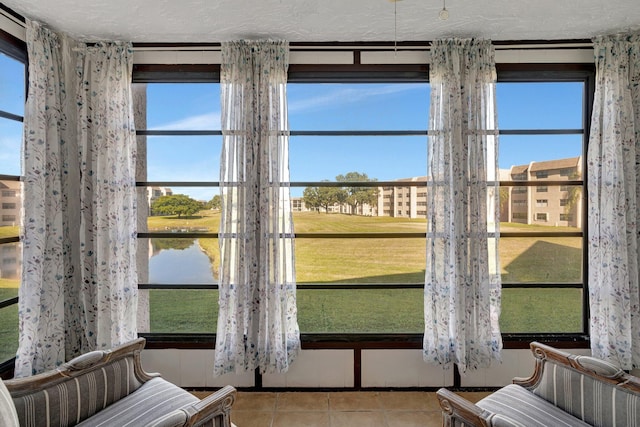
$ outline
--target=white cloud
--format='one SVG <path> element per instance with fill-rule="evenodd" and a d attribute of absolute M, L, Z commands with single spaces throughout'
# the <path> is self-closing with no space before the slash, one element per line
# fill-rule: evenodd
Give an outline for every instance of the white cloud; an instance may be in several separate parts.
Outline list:
<path fill-rule="evenodd" d="M 343 105 L 346 103 L 354 103 L 374 97 L 398 93 L 406 91 L 414 90 L 419 87 L 423 88 L 423 85 L 413 84 L 396 84 L 392 85 L 388 85 L 364 86 L 352 85 L 329 92 L 324 95 L 311 98 L 307 98 L 291 102 L 288 105 L 289 114 L 294 113 L 335 106 L 338 102 Z"/>
<path fill-rule="evenodd" d="M 221 128 L 220 127 L 221 114 L 216 112 L 217 113 L 210 113 L 192 116 L 156 126 L 153 127 L 153 130 L 213 130 Z"/>

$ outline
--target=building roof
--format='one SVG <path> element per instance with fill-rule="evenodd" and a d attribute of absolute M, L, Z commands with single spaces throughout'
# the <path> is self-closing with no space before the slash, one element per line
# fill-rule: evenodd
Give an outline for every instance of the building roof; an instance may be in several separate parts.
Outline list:
<path fill-rule="evenodd" d="M 579 163 L 580 157 L 572 157 L 574 158 L 569 158 L 553 160 L 538 162 L 532 162 L 530 171 L 533 172 L 547 170 L 559 169 L 572 168 L 578 167 Z"/>
<path fill-rule="evenodd" d="M 407 182 L 425 182 L 428 180 L 427 176 L 417 176 L 419 177 L 403 178 L 402 178 L 394 180 L 394 181 Z"/>
<path fill-rule="evenodd" d="M 528 164 L 526 165 L 524 165 L 512 166 L 511 170 L 511 174 L 521 174 L 526 172 L 529 166 Z"/>

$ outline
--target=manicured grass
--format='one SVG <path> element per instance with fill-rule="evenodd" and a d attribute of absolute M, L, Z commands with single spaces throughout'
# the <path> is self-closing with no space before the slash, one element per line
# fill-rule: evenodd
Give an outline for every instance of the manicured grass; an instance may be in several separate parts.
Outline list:
<path fill-rule="evenodd" d="M 165 290 L 151 289 L 149 293 L 150 314 L 151 332 L 158 333 L 215 333 L 218 313 L 218 290 Z"/>

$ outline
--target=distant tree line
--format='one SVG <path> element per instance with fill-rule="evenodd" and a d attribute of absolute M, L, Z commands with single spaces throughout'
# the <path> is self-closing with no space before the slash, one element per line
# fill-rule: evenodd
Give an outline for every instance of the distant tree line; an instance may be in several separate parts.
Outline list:
<path fill-rule="evenodd" d="M 377 204 L 377 188 L 348 185 L 338 187 L 334 186 L 321 186 L 307 187 L 304 189 L 302 198 L 306 207 L 312 210 L 318 210 L 323 209 L 328 213 L 331 206 L 346 204 L 351 207 L 351 213 L 356 213 L 359 205 L 361 207 L 366 204 L 371 206 Z M 368 177 L 367 173 L 353 172 L 349 172 L 344 175 L 340 175 L 336 176 L 336 181 L 345 183 L 354 182 L 374 182 L 378 179 Z M 331 182 L 326 179 L 321 182 Z"/>
<path fill-rule="evenodd" d="M 332 206 L 346 204 L 351 207 L 351 213 L 358 213 L 358 208 L 364 205 L 377 206 L 378 190 L 374 187 L 364 187 L 356 185 L 349 185 L 349 183 L 364 182 L 376 182 L 377 178 L 369 178 L 366 173 L 354 172 L 349 172 L 343 175 L 336 176 L 336 182 L 344 183 L 344 186 L 323 186 L 305 187 L 303 194 L 303 200 L 306 207 L 312 210 L 324 209 L 327 213 Z M 221 206 L 221 195 L 216 195 L 210 200 L 206 202 L 196 200 L 184 194 L 174 194 L 161 196 L 151 202 L 151 215 L 163 215 L 167 216 L 174 215 L 179 218 L 192 216 L 205 209 L 219 210 Z M 321 182 L 331 182 L 325 180 Z"/>

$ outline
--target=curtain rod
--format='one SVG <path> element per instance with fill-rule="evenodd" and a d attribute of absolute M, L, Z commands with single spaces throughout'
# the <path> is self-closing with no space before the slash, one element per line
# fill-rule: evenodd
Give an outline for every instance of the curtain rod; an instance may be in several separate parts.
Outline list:
<path fill-rule="evenodd" d="M 377 46 L 373 45 L 361 46 L 356 45 L 346 46 L 319 45 L 309 46 L 302 46 L 290 45 L 290 51 L 352 51 L 356 50 L 365 51 L 431 51 L 431 46 L 426 45 L 404 46 L 399 46 L 395 48 L 382 43 Z M 576 43 L 551 43 L 500 45 L 494 45 L 494 50 L 518 50 L 555 49 L 584 49 L 593 47 L 593 43 L 589 42 L 578 42 Z M 134 42 L 133 51 L 184 51 L 217 52 L 221 51 L 221 47 L 217 45 L 189 46 L 174 46 L 170 45 L 164 46 L 137 46 Z"/>

